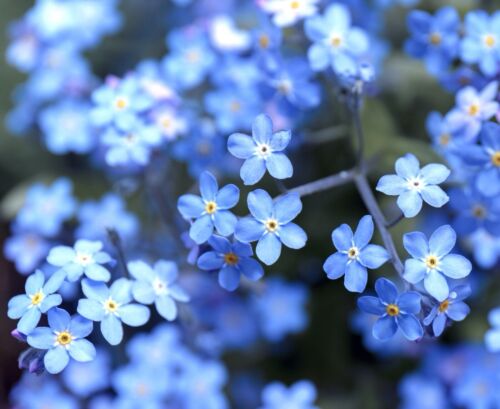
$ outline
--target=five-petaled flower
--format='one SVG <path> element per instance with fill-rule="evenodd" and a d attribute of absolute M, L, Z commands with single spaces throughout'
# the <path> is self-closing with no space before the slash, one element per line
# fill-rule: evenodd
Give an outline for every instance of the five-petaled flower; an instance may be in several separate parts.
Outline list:
<path fill-rule="evenodd" d="M 90 241 L 81 239 L 75 242 L 74 248 L 67 246 L 57 246 L 51 249 L 47 257 L 47 261 L 54 266 L 59 267 L 67 273 L 67 277 L 69 281 L 76 281 L 84 274 L 91 279 L 97 281 L 109 281 L 111 276 L 109 271 L 101 265 L 113 261 L 107 253 L 102 250 L 103 244 L 99 241 Z"/>
<path fill-rule="evenodd" d="M 235 235 L 236 239 L 242 242 L 247 243 L 258 241 L 256 248 L 257 257 L 267 265 L 271 265 L 277 261 L 281 253 L 282 244 L 293 249 L 299 249 L 305 246 L 307 240 L 307 236 L 303 229 L 296 224 L 291 222 L 302 211 L 302 204 L 299 195 L 295 193 L 289 193 L 274 200 L 271 197 L 267 192 L 261 189 L 250 192 L 247 198 L 247 202 L 251 215 L 239 220 L 235 230 Z"/>
<path fill-rule="evenodd" d="M 231 242 L 226 238 L 214 235 L 209 239 L 208 243 L 213 249 L 204 253 L 200 256 L 197 262 L 198 267 L 203 270 L 218 270 L 218 278 L 220 286 L 230 291 L 235 290 L 239 285 L 241 273 L 250 280 L 255 281 L 259 279 L 263 276 L 264 272 L 263 268 L 258 261 L 251 257 L 253 253 L 252 247 L 247 243 L 242 243 L 238 241 Z"/>
<path fill-rule="evenodd" d="M 39 327 L 34 330 L 28 335 L 27 340 L 28 344 L 35 348 L 48 351 L 44 357 L 44 365 L 47 371 L 52 374 L 56 374 L 62 371 L 66 367 L 69 362 L 70 357 L 75 360 L 81 362 L 87 362 L 93 360 L 96 354 L 95 346 L 89 341 L 85 339 L 92 331 L 93 327 L 92 322 L 78 315 L 71 317 L 67 311 L 59 308 L 52 308 L 48 313 L 48 319 L 49 327 Z"/>
<path fill-rule="evenodd" d="M 358 299 L 358 307 L 363 311 L 380 317 L 375 323 L 372 332 L 373 336 L 377 339 L 383 341 L 392 337 L 399 328 L 408 340 L 413 341 L 420 339 L 423 335 L 423 329 L 419 321 L 415 315 L 419 313 L 421 309 L 421 297 L 419 293 L 414 291 L 406 292 L 399 294 L 396 286 L 389 279 L 381 278 L 375 282 L 375 289 L 378 297 L 370 296 L 363 296 Z"/>
<path fill-rule="evenodd" d="M 210 172 L 206 171 L 201 174 L 199 182 L 201 197 L 193 194 L 186 194 L 181 196 L 178 201 L 178 209 L 184 218 L 189 220 L 194 219 L 189 232 L 190 237 L 199 245 L 207 241 L 213 233 L 215 227 L 220 235 L 227 236 L 233 233 L 237 220 L 236 216 L 228 210 L 234 207 L 237 203 L 239 199 L 239 188 L 233 184 L 229 184 L 219 189 L 215 178 Z"/>
<path fill-rule="evenodd" d="M 332 232 L 332 240 L 334 245 L 338 251 L 327 258 L 323 266 L 324 271 L 330 279 L 337 279 L 344 276 L 344 284 L 347 290 L 354 292 L 363 292 L 366 286 L 367 280 L 367 268 L 372 269 L 378 268 L 387 261 L 390 257 L 386 249 L 378 245 L 368 244 L 373 236 L 374 226 L 372 216 L 366 215 L 360 221 L 354 235 L 351 229 L 347 224 L 343 224 Z"/>
<path fill-rule="evenodd" d="M 245 160 L 240 170 L 240 175 L 245 185 L 253 185 L 259 181 L 264 175 L 267 169 L 271 176 L 277 179 L 281 179 L 290 178 L 293 174 L 293 168 L 291 163 L 287 156 L 282 152 L 289 144 L 291 137 L 291 131 L 283 131 L 273 132 L 273 125 L 271 119 L 266 115 L 262 114 L 256 117 L 252 125 L 252 136 L 240 133 L 231 134 L 228 140 L 228 149 L 231 154 L 236 157 Z"/>
<path fill-rule="evenodd" d="M 177 307 L 174 301 L 185 302 L 189 301 L 189 297 L 181 287 L 176 282 L 178 275 L 178 269 L 176 264 L 172 261 L 160 260 L 155 263 L 153 268 L 143 261 L 137 260 L 128 263 L 127 266 L 130 273 L 136 280 L 132 284 L 132 294 L 135 300 L 143 304 L 150 304 L 154 303 L 159 314 L 166 319 L 170 321 L 174 320 L 177 316 Z"/>
<path fill-rule="evenodd" d="M 20 319 L 17 325 L 17 329 L 22 333 L 27 335 L 36 327 L 40 320 L 42 313 L 46 313 L 51 308 L 62 304 L 62 297 L 58 294 L 54 294 L 60 287 L 66 276 L 65 272 L 60 270 L 56 272 L 45 282 L 45 277 L 42 271 L 38 270 L 27 278 L 25 285 L 26 294 L 18 295 L 12 298 L 8 304 L 8 316 L 12 319 Z"/>
<path fill-rule="evenodd" d="M 444 225 L 435 230 L 428 241 L 424 234 L 420 232 L 413 232 L 405 234 L 403 238 L 404 247 L 413 258 L 411 258 L 405 261 L 403 278 L 411 284 L 418 284 L 423 280 L 424 288 L 432 297 L 441 302 L 445 300 L 449 295 L 449 287 L 445 276 L 454 279 L 460 279 L 468 276 L 472 268 L 470 261 L 462 255 L 454 254 L 449 254 L 455 245 L 456 241 L 456 234 L 452 227 L 448 225 Z"/>
<path fill-rule="evenodd" d="M 80 315 L 93 321 L 101 322 L 100 326 L 101 332 L 105 339 L 112 345 L 117 345 L 123 340 L 123 329 L 122 322 L 127 325 L 135 327 L 143 325 L 147 322 L 150 316 L 150 312 L 148 308 L 142 305 L 132 303 L 131 286 L 130 281 L 125 278 L 120 278 L 113 283 L 109 290 L 105 283 L 84 279 L 82 281 L 82 288 L 83 292 L 87 298 L 79 299 L 77 310 Z"/>
<path fill-rule="evenodd" d="M 376 189 L 388 195 L 399 196 L 397 200 L 397 204 L 407 218 L 416 216 L 421 210 L 423 201 L 434 207 L 438 208 L 447 203 L 449 199 L 445 192 L 437 185 L 445 181 L 450 174 L 450 170 L 443 165 L 439 164 L 431 164 L 424 166 L 421 170 L 418 159 L 412 154 L 406 154 L 405 156 L 398 159 L 395 164 L 396 175 L 386 175 L 381 178 L 378 183 Z"/>

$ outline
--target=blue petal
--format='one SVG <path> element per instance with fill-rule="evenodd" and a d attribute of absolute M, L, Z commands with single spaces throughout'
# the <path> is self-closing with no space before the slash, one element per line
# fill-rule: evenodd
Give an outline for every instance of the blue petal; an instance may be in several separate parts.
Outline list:
<path fill-rule="evenodd" d="M 293 173 L 293 167 L 290 161 L 286 155 L 282 153 L 278 152 L 274 153 L 267 157 L 266 161 L 266 167 L 269 172 L 271 176 L 277 179 L 284 179 L 292 177 Z"/>
<path fill-rule="evenodd" d="M 83 338 L 89 336 L 93 329 L 93 324 L 90 320 L 83 317 L 79 315 L 77 315 L 72 318 L 69 328 L 70 333 L 74 335 L 79 338 Z"/>
<path fill-rule="evenodd" d="M 448 195 L 438 186 L 430 185 L 432 186 L 426 186 L 419 192 L 425 202 L 431 206 L 437 208 L 441 207 L 449 201 Z"/>
<path fill-rule="evenodd" d="M 424 181 L 428 184 L 433 184 L 431 185 L 439 184 L 443 182 L 447 179 L 450 174 L 450 170 L 445 166 L 441 164 L 430 164 L 423 167 L 420 172 L 420 175 Z"/>
<path fill-rule="evenodd" d="M 26 294 L 31 295 L 36 293 L 42 289 L 44 284 L 45 280 L 44 274 L 39 270 L 36 271 L 36 272 L 28 277 L 25 284 L 25 288 Z"/>
<path fill-rule="evenodd" d="M 342 224 L 342 225 L 335 229 L 332 233 L 332 239 L 333 243 L 337 250 L 342 251 L 347 251 L 352 247 L 353 243 L 353 233 L 350 227 L 346 224 Z"/>
<path fill-rule="evenodd" d="M 344 284 L 346 289 L 351 292 L 355 292 L 362 293 L 366 287 L 367 281 L 368 276 L 366 268 L 356 261 L 351 261 L 353 262 L 347 264 L 344 280 Z"/>
<path fill-rule="evenodd" d="M 248 207 L 251 213 L 257 220 L 264 221 L 272 217 L 273 215 L 273 202 L 271 197 L 265 190 L 261 189 L 256 189 L 248 194 L 247 201 Z"/>
<path fill-rule="evenodd" d="M 151 281 L 155 278 L 155 273 L 151 267 L 148 264 L 141 260 L 135 260 L 127 263 L 128 270 L 132 277 L 138 280 L 142 280 Z"/>
<path fill-rule="evenodd" d="M 470 261 L 463 256 L 456 254 L 449 254 L 439 261 L 439 267 L 443 274 L 451 278 L 456 279 L 460 279 L 465 277 L 469 275 L 472 269 L 472 265 Z"/>
<path fill-rule="evenodd" d="M 251 217 L 246 217 L 239 220 L 236 226 L 235 231 L 235 235 L 236 239 L 242 242 L 246 243 L 255 241 L 260 239 L 265 232 L 265 228 L 263 224 Z"/>
<path fill-rule="evenodd" d="M 112 345 L 118 345 L 122 341 L 123 337 L 123 329 L 121 321 L 113 314 L 108 314 L 110 315 L 105 316 L 101 323 L 101 332 L 103 336 L 108 343 Z"/>
<path fill-rule="evenodd" d="M 130 326 L 136 327 L 144 325 L 149 319 L 150 315 L 150 310 L 145 306 L 137 304 L 129 304 L 120 307 L 120 317 L 122 322 Z M 161 298 L 166 298 L 164 297 L 158 297 Z"/>
<path fill-rule="evenodd" d="M 444 301 L 449 295 L 449 288 L 446 280 L 442 274 L 435 270 L 431 270 L 424 279 L 424 286 L 427 292 L 437 300 L 440 302 Z"/>
<path fill-rule="evenodd" d="M 384 175 L 379 181 L 376 187 L 376 190 L 381 192 L 387 195 L 401 195 L 404 191 L 408 190 L 408 186 L 405 180 L 399 176 L 395 175 Z"/>
<path fill-rule="evenodd" d="M 61 269 L 62 270 L 58 270 L 52 274 L 43 287 L 43 292 L 46 294 L 51 294 L 57 291 L 60 287 L 64 281 L 66 277 L 66 275 L 65 271 Z"/>
<path fill-rule="evenodd" d="M 446 311 L 446 315 L 452 319 L 454 321 L 462 321 L 469 314 L 470 310 L 469 306 L 463 302 L 452 302 Z"/>
<path fill-rule="evenodd" d="M 104 318 L 105 312 L 102 304 L 95 300 L 89 299 L 80 299 L 78 303 L 77 312 L 84 317 L 91 320 L 96 321 L 100 321 Z"/>
<path fill-rule="evenodd" d="M 224 236 L 228 236 L 233 234 L 235 227 L 237 223 L 237 218 L 234 214 L 229 211 L 225 210 L 220 210 L 215 213 L 214 218 L 214 224 L 219 234 Z"/>
<path fill-rule="evenodd" d="M 31 304 L 31 299 L 27 295 L 23 294 L 22 295 L 18 295 L 9 300 L 8 305 L 8 311 L 7 313 L 9 318 L 14 319 L 19 319 L 26 312 L 28 308 Z"/>
<path fill-rule="evenodd" d="M 345 274 L 348 258 L 346 254 L 337 252 L 328 257 L 324 263 L 323 268 L 326 273 L 328 278 L 333 280 L 339 278 Z"/>
<path fill-rule="evenodd" d="M 174 321 L 177 316 L 177 307 L 175 303 L 171 297 L 167 296 L 163 296 L 157 298 L 155 302 L 156 309 L 161 316 L 169 321 Z"/>
<path fill-rule="evenodd" d="M 294 193 L 290 193 L 276 199 L 274 206 L 274 216 L 280 224 L 285 224 L 296 218 L 296 217 L 302 210 L 302 203 L 298 194 Z"/>
<path fill-rule="evenodd" d="M 189 232 L 190 238 L 198 244 L 201 244 L 207 241 L 213 233 L 214 225 L 212 219 L 210 215 L 206 214 L 195 221 L 191 226 Z"/>
<path fill-rule="evenodd" d="M 203 270 L 214 270 L 219 269 L 223 266 L 224 262 L 224 258 L 213 251 L 211 251 L 203 254 L 198 258 L 197 263 L 198 267 Z"/>
<path fill-rule="evenodd" d="M 85 275 L 91 279 L 97 281 L 102 281 L 106 282 L 110 280 L 111 276 L 110 272 L 107 269 L 102 266 L 98 264 L 94 264 L 87 266 L 85 269 Z"/>
<path fill-rule="evenodd" d="M 178 268 L 176 263 L 172 261 L 162 260 L 158 260 L 154 265 L 154 270 L 159 278 L 168 284 L 170 284 L 176 281 L 178 276 Z"/>
<path fill-rule="evenodd" d="M 445 256 L 452 250 L 455 245 L 456 241 L 456 233 L 450 225 L 443 225 L 434 231 L 429 240 L 429 252 L 435 255 L 440 258 Z"/>
<path fill-rule="evenodd" d="M 152 286 L 149 282 L 143 281 L 137 281 L 132 284 L 132 293 L 135 300 L 143 304 L 152 304 L 156 297 L 155 293 Z"/>
<path fill-rule="evenodd" d="M 405 217 L 410 218 L 416 216 L 420 211 L 422 207 L 422 199 L 419 193 L 413 190 L 404 192 L 398 197 L 397 202 L 398 207 L 403 211 Z"/>
<path fill-rule="evenodd" d="M 500 350 L 500 330 L 496 329 L 491 329 L 486 332 L 485 337 L 485 342 L 487 349 L 491 352 L 499 352 Z"/>
<path fill-rule="evenodd" d="M 47 371 L 52 374 L 57 374 L 61 372 L 67 365 L 69 361 L 69 356 L 65 348 L 59 346 L 48 350 L 44 357 L 44 365 Z"/>
<path fill-rule="evenodd" d="M 408 340 L 413 341 L 422 338 L 423 334 L 423 329 L 420 323 L 414 315 L 399 314 L 396 319 L 397 323 L 403 334 Z"/>
<path fill-rule="evenodd" d="M 304 230 L 299 226 L 294 223 L 288 223 L 288 224 L 281 226 L 279 230 L 279 234 L 281 242 L 286 246 L 293 249 L 299 249 L 304 247 L 307 240 L 307 236 Z"/>
<path fill-rule="evenodd" d="M 228 184 L 220 189 L 216 196 L 215 200 L 217 204 L 217 208 L 225 210 L 225 209 L 229 209 L 235 206 L 238 202 L 240 193 L 239 189 L 236 185 L 232 184 Z"/>
<path fill-rule="evenodd" d="M 109 297 L 109 291 L 107 287 L 104 283 L 100 282 L 93 281 L 88 279 L 82 279 L 82 290 L 84 294 L 87 298 L 92 299 L 98 301 L 103 301 Z"/>
<path fill-rule="evenodd" d="M 68 312 L 60 308 L 52 308 L 48 313 L 48 322 L 51 329 L 58 332 L 62 331 L 67 330 L 71 322 L 71 318 Z"/>
<path fill-rule="evenodd" d="M 427 268 L 425 263 L 419 260 L 413 259 L 409 259 L 405 261 L 403 274 L 403 278 L 408 282 L 412 284 L 416 284 L 423 280 L 427 272 Z"/>
<path fill-rule="evenodd" d="M 312 70 L 317 71 L 321 71 L 328 67 L 330 63 L 330 57 L 328 48 L 322 44 L 316 43 L 309 47 L 307 54 Z"/>
<path fill-rule="evenodd" d="M 240 176 L 243 181 L 245 185 L 253 185 L 261 180 L 266 170 L 266 161 L 259 156 L 252 156 L 244 162 L 240 170 Z"/>
<path fill-rule="evenodd" d="M 229 152 L 234 156 L 240 159 L 247 159 L 251 157 L 255 152 L 256 148 L 256 144 L 250 136 L 243 134 L 239 133 L 235 133 L 230 135 L 228 139 L 228 144 L 227 144 Z"/>
<path fill-rule="evenodd" d="M 441 313 L 437 315 L 434 319 L 432 324 L 433 332 L 436 337 L 440 336 L 443 332 L 444 331 L 447 319 L 446 315 Z"/>
<path fill-rule="evenodd" d="M 226 253 L 230 252 L 232 248 L 231 244 L 227 238 L 216 235 L 213 235 L 209 240 L 208 242 L 211 247 L 218 253 Z"/>
<path fill-rule="evenodd" d="M 386 314 L 386 307 L 380 302 L 379 298 L 371 296 L 363 296 L 358 299 L 357 304 L 361 311 L 370 314 L 381 316 Z"/>
<path fill-rule="evenodd" d="M 411 314 L 418 314 L 421 309 L 421 297 L 419 293 L 414 291 L 410 291 L 400 295 L 397 301 L 397 305 L 402 313 Z"/>
<path fill-rule="evenodd" d="M 51 294 L 45 297 L 45 298 L 39 306 L 40 312 L 45 313 L 52 308 L 56 306 L 58 306 L 62 303 L 62 299 L 61 295 L 57 294 Z"/>
<path fill-rule="evenodd" d="M 96 354 L 96 350 L 93 344 L 89 341 L 85 339 L 79 339 L 72 341 L 71 346 L 68 351 L 70 356 L 75 360 L 79 362 L 87 362 L 91 361 L 95 358 Z"/>
<path fill-rule="evenodd" d="M 179 211 L 185 219 L 198 218 L 203 214 L 205 210 L 205 206 L 201 197 L 196 195 L 190 194 L 186 194 L 181 196 L 178 200 L 178 204 L 177 206 Z"/>
<path fill-rule="evenodd" d="M 26 312 L 21 318 L 17 325 L 17 329 L 22 333 L 26 335 L 33 331 L 39 323 L 41 316 L 41 311 L 37 308 L 29 308 Z"/>
<path fill-rule="evenodd" d="M 35 348 L 44 350 L 52 348 L 54 344 L 56 337 L 54 333 L 50 328 L 46 327 L 35 328 L 27 337 L 27 341 L 29 345 Z"/>
<path fill-rule="evenodd" d="M 360 249 L 364 248 L 370 241 L 373 235 L 374 227 L 372 216 L 366 215 L 361 218 L 354 234 L 353 240 L 355 245 Z"/>
<path fill-rule="evenodd" d="M 47 261 L 51 264 L 55 266 L 59 266 L 60 267 L 73 261 L 76 254 L 73 248 L 66 246 L 56 246 L 50 250 L 49 254 L 47 257 Z"/>
<path fill-rule="evenodd" d="M 281 253 L 281 241 L 277 238 L 275 234 L 269 234 L 264 235 L 257 243 L 256 251 L 257 257 L 267 265 L 274 264 L 278 259 Z"/>
<path fill-rule="evenodd" d="M 110 297 L 114 300 L 121 304 L 124 304 L 130 302 L 132 298 L 131 293 L 131 281 L 123 277 L 118 279 L 114 281 L 110 288 Z"/>
<path fill-rule="evenodd" d="M 403 238 L 403 244 L 405 248 L 411 256 L 417 259 L 422 259 L 426 257 L 429 253 L 429 248 L 426 237 L 423 233 L 419 232 L 412 232 L 404 235 Z"/>
<path fill-rule="evenodd" d="M 171 297 L 175 300 L 181 302 L 189 302 L 190 300 L 190 296 L 179 286 L 175 284 L 174 284 L 170 286 L 169 292 Z"/>
<path fill-rule="evenodd" d="M 288 145 L 291 139 L 291 133 L 288 129 L 287 131 L 280 131 L 273 134 L 270 141 L 270 145 L 271 149 L 275 152 L 284 150 Z"/>
<path fill-rule="evenodd" d="M 199 186 L 202 198 L 207 201 L 214 201 L 218 190 L 218 186 L 217 181 L 213 175 L 209 171 L 204 171 L 200 176 Z"/>
<path fill-rule="evenodd" d="M 375 323 L 373 327 L 372 334 L 375 338 L 381 341 L 387 340 L 394 336 L 398 328 L 394 317 L 387 315 L 378 319 Z"/>
<path fill-rule="evenodd" d="M 240 272 L 235 268 L 231 266 L 228 266 L 221 269 L 218 276 L 219 285 L 229 291 L 234 291 L 239 286 L 240 278 Z"/>
<path fill-rule="evenodd" d="M 376 245 L 370 244 L 365 247 L 360 253 L 358 257 L 360 263 L 364 266 L 370 269 L 374 269 L 378 268 L 390 259 L 390 255 L 384 247 Z"/>
<path fill-rule="evenodd" d="M 252 124 L 252 135 L 255 140 L 260 143 L 264 144 L 268 144 L 270 140 L 272 134 L 273 126 L 270 117 L 264 114 L 259 114 L 255 119 Z"/>
<path fill-rule="evenodd" d="M 375 284 L 375 290 L 380 299 L 386 303 L 389 304 L 395 303 L 398 295 L 398 291 L 396 286 L 389 280 L 384 278 L 378 278 Z"/>
<path fill-rule="evenodd" d="M 406 155 L 398 159 L 395 164 L 395 167 L 397 175 L 403 178 L 407 179 L 415 177 L 419 174 L 420 166 L 418 159 L 412 154 L 406 154 Z"/>
<path fill-rule="evenodd" d="M 250 280 L 253 281 L 259 280 L 264 274 L 264 270 L 262 266 L 259 262 L 252 258 L 244 258 L 240 260 L 239 265 L 240 270 L 243 275 Z"/>

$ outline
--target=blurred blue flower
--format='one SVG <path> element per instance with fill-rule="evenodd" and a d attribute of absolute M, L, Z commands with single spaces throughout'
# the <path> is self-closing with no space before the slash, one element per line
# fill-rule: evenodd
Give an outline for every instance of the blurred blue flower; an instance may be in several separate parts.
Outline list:
<path fill-rule="evenodd" d="M 495 353 L 500 351 L 500 308 L 498 307 L 492 309 L 488 314 L 488 321 L 492 328 L 485 332 L 484 341 L 488 351 Z"/>
<path fill-rule="evenodd" d="M 288 388 L 283 384 L 279 382 L 272 382 L 265 387 L 262 392 L 262 401 L 263 405 L 258 408 L 260 409 L 280 409 L 284 408 L 305 409 L 320 409 L 313 404 L 317 397 L 316 387 L 309 380 L 303 380 L 295 383 Z"/>
<path fill-rule="evenodd" d="M 273 15 L 272 20 L 275 25 L 279 27 L 287 27 L 293 25 L 302 19 L 313 15 L 317 13 L 317 4 L 320 0 L 268 0 L 266 1 L 260 2 L 260 7 L 265 11 Z"/>
<path fill-rule="evenodd" d="M 22 274 L 27 274 L 33 271 L 46 256 L 50 248 L 49 243 L 41 236 L 35 233 L 19 231 L 21 232 L 14 232 L 14 234 L 6 239 L 4 245 L 4 256 L 10 261 L 14 263 L 17 271 Z"/>
<path fill-rule="evenodd" d="M 432 378 L 427 375 L 413 374 L 404 376 L 398 387 L 402 402 L 400 409 L 446 409 L 450 408 L 450 404 L 447 399 L 446 390 L 444 385 L 438 379 Z"/>

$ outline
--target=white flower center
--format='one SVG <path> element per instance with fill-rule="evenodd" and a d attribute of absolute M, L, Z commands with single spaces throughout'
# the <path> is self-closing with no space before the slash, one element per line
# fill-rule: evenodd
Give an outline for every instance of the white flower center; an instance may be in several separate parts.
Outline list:
<path fill-rule="evenodd" d="M 94 260 L 92 255 L 88 253 L 81 252 L 77 252 L 77 253 L 74 260 L 75 263 L 85 267 L 89 265 L 94 263 Z"/>
<path fill-rule="evenodd" d="M 109 314 L 118 315 L 118 310 L 120 306 L 120 304 L 111 298 L 109 298 L 102 303 L 106 314 L 108 315 Z"/>
<path fill-rule="evenodd" d="M 156 295 L 164 295 L 168 293 L 168 287 L 166 283 L 159 278 L 157 277 L 156 276 L 152 283 L 152 286 L 154 291 Z"/>
<path fill-rule="evenodd" d="M 267 158 L 272 152 L 272 151 L 271 147 L 267 144 L 258 144 L 256 148 L 255 149 L 255 154 L 263 158 Z"/>
<path fill-rule="evenodd" d="M 425 185 L 424 181 L 419 177 L 413 177 L 415 178 L 411 178 L 407 179 L 407 185 L 409 190 L 413 190 L 419 192 L 420 192 Z"/>

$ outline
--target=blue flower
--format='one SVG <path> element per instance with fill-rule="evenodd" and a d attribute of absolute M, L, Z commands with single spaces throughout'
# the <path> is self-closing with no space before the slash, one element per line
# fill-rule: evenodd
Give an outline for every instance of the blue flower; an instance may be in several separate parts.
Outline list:
<path fill-rule="evenodd" d="M 234 232 L 235 227 L 237 220 L 236 216 L 228 210 L 234 207 L 239 200 L 239 188 L 233 184 L 229 184 L 223 187 L 219 190 L 217 182 L 214 176 L 210 172 L 206 171 L 201 174 L 199 184 L 201 196 L 190 194 L 186 194 L 180 197 L 178 201 L 178 210 L 186 220 L 195 219 L 190 228 L 189 235 L 198 244 L 206 242 L 212 235 L 215 227 L 218 233 L 224 236 L 228 236 Z"/>
<path fill-rule="evenodd" d="M 404 247 L 413 258 L 406 260 L 405 263 L 403 276 L 405 280 L 412 284 L 420 283 L 423 279 L 425 290 L 438 301 L 443 302 L 449 295 L 449 288 L 445 276 L 454 279 L 460 279 L 468 276 L 472 269 L 471 263 L 464 256 L 456 254 L 449 254 L 455 245 L 456 241 L 456 235 L 454 230 L 448 225 L 444 225 L 434 231 L 429 240 L 420 232 L 413 232 L 405 234 L 403 238 Z"/>
<path fill-rule="evenodd" d="M 290 193 L 278 198 L 274 202 L 267 192 L 261 189 L 250 192 L 247 198 L 247 203 L 252 216 L 245 217 L 239 220 L 235 230 L 235 235 L 236 239 L 244 243 L 249 243 L 254 241 L 258 241 L 256 249 L 256 253 L 259 259 L 268 265 L 275 263 L 278 259 L 281 253 L 282 244 L 293 249 L 299 249 L 305 246 L 307 240 L 307 236 L 303 229 L 294 223 L 290 222 L 302 211 L 302 204 L 299 195 L 294 193 Z"/>
<path fill-rule="evenodd" d="M 434 16 L 424 11 L 418 10 L 411 11 L 408 15 L 408 27 L 412 37 L 405 44 L 405 48 L 407 53 L 416 58 L 421 58 L 425 60 L 428 71 L 434 74 L 439 74 L 449 66 L 457 52 L 457 47 L 459 39 L 458 32 L 460 25 L 460 18 L 455 8 L 451 7 L 444 7 L 436 11 Z"/>
<path fill-rule="evenodd" d="M 493 197 L 500 194 L 500 125 L 492 122 L 488 122 L 484 124 L 480 134 L 480 145 L 470 145 L 461 152 L 461 156 L 468 165 L 476 166 L 477 170 L 475 180 L 475 185 L 482 194 L 488 197 Z"/>
<path fill-rule="evenodd" d="M 263 176 L 267 168 L 271 176 L 277 179 L 281 179 L 290 178 L 293 174 L 293 168 L 291 163 L 287 156 L 282 152 L 289 144 L 291 137 L 291 131 L 281 131 L 273 133 L 273 125 L 271 119 L 266 115 L 262 114 L 256 117 L 252 125 L 252 137 L 241 133 L 236 133 L 231 135 L 228 140 L 228 150 L 234 156 L 241 159 L 245 159 L 240 171 L 240 175 L 245 185 L 252 185 L 258 182 Z"/>
<path fill-rule="evenodd" d="M 239 285 L 241 273 L 250 280 L 255 281 L 261 278 L 264 273 L 262 266 L 252 257 L 253 253 L 252 248 L 248 243 L 241 243 L 237 241 L 231 243 L 228 239 L 214 235 L 207 241 L 212 249 L 202 254 L 199 258 L 197 262 L 198 267 L 203 270 L 219 270 L 218 274 L 219 284 L 228 291 L 234 291 Z"/>
<path fill-rule="evenodd" d="M 28 274 L 32 272 L 46 256 L 50 248 L 49 243 L 41 236 L 35 233 L 19 231 L 5 240 L 4 247 L 4 256 L 10 261 L 14 263 L 17 271 L 22 274 Z"/>
<path fill-rule="evenodd" d="M 412 291 L 402 293 L 398 295 L 398 291 L 395 285 L 389 279 L 381 278 L 375 282 L 375 289 L 378 297 L 368 296 L 363 296 L 358 299 L 358 307 L 363 311 L 380 317 L 374 324 L 372 332 L 373 336 L 380 341 L 384 341 L 390 339 L 396 332 L 399 327 L 403 334 L 409 341 L 415 341 L 423 336 L 423 329 L 419 321 L 415 315 L 419 313 L 421 309 L 421 297 L 419 293 Z"/>
<path fill-rule="evenodd" d="M 315 43 L 308 49 L 308 57 L 312 69 L 316 71 L 322 71 L 331 65 L 334 71 L 339 74 L 345 74 L 357 71 L 360 58 L 369 50 L 369 40 L 367 35 L 362 29 L 351 26 L 351 16 L 349 10 L 345 5 L 339 4 L 332 4 L 325 11 L 323 16 L 315 16 L 306 20 L 305 25 L 305 31 L 308 38 Z"/>
<path fill-rule="evenodd" d="M 288 388 L 283 384 L 279 382 L 272 382 L 265 387 L 262 392 L 262 399 L 263 405 L 258 409 L 282 409 L 286 408 L 303 409 L 318 409 L 318 407 L 314 405 L 317 395 L 316 389 L 313 383 L 307 380 L 303 380 L 295 383 Z"/>
<path fill-rule="evenodd" d="M 178 274 L 178 269 L 176 264 L 171 261 L 160 260 L 156 262 L 153 268 L 141 260 L 137 260 L 127 263 L 129 273 L 137 280 L 132 283 L 132 294 L 135 300 L 143 304 L 151 304 L 154 302 L 156 309 L 161 316 L 170 321 L 174 320 L 177 315 L 177 307 L 174 301 L 185 302 L 189 301 L 189 297 L 179 285 L 175 284 Z"/>
<path fill-rule="evenodd" d="M 120 278 L 113 283 L 109 289 L 104 283 L 85 279 L 82 280 L 82 288 L 83 292 L 87 298 L 79 300 L 77 310 L 80 315 L 93 321 L 101 322 L 100 326 L 101 332 L 105 339 L 112 345 L 117 345 L 123 340 L 123 328 L 122 323 L 130 326 L 137 327 L 145 324 L 148 320 L 150 316 L 150 312 L 148 308 L 142 305 L 132 303 L 131 286 L 130 281 L 124 278 Z"/>
<path fill-rule="evenodd" d="M 450 174 L 450 170 L 443 165 L 439 164 L 431 164 L 424 166 L 421 170 L 418 159 L 412 154 L 406 154 L 405 156 L 398 159 L 395 164 L 396 175 L 386 175 L 381 178 L 378 183 L 376 189 L 385 194 L 399 196 L 397 200 L 397 204 L 407 218 L 416 216 L 421 210 L 423 201 L 432 206 L 438 208 L 447 203 L 449 199 L 445 192 L 437 185 L 445 181 Z"/>
<path fill-rule="evenodd" d="M 33 347 L 44 350 L 48 350 L 44 357 L 44 363 L 45 367 L 49 373 L 54 374 L 61 372 L 69 363 L 70 357 L 75 360 L 81 362 L 87 362 L 93 360 L 96 354 L 95 346 L 89 341 L 85 339 L 92 331 L 93 327 L 92 322 L 77 315 L 72 317 L 64 309 L 54 308 L 48 311 L 48 319 L 49 327 L 39 327 L 29 334 L 27 340 L 28 344 Z"/>
<path fill-rule="evenodd" d="M 484 10 L 475 10 L 468 13 L 465 17 L 465 36 L 462 41 L 460 50 L 462 60 L 469 64 L 478 64 L 480 69 L 484 75 L 491 77 L 497 74 L 500 60 L 500 12 L 496 12 L 490 17 Z"/>
<path fill-rule="evenodd" d="M 500 306 L 491 310 L 488 315 L 488 319 L 489 323 L 492 327 L 492 328 L 488 330 L 485 334 L 484 340 L 487 348 L 490 352 L 494 352 L 495 353 L 500 351 Z"/>
<path fill-rule="evenodd" d="M 54 273 L 45 283 L 45 277 L 42 271 L 38 270 L 27 278 L 25 285 L 26 294 L 14 296 L 8 303 L 8 316 L 12 319 L 20 319 L 17 325 L 17 329 L 22 333 L 27 335 L 38 325 L 42 313 L 46 313 L 50 309 L 61 304 L 63 300 L 59 294 L 54 294 L 61 286 L 66 276 L 64 272 L 60 271 Z"/>
<path fill-rule="evenodd" d="M 366 287 L 367 279 L 367 268 L 372 269 L 378 268 L 391 258 L 386 249 L 378 245 L 368 244 L 373 236 L 374 226 L 372 216 L 366 215 L 360 221 L 354 234 L 348 225 L 344 224 L 337 228 L 332 233 L 332 240 L 334 245 L 338 251 L 327 258 L 323 266 L 324 271 L 326 272 L 329 279 L 337 279 L 344 276 L 344 284 L 346 289 L 352 292 L 363 292 Z"/>
<path fill-rule="evenodd" d="M 441 302 L 434 305 L 432 309 L 423 321 L 423 324 L 427 326 L 432 323 L 433 332 L 436 337 L 440 336 L 444 330 L 448 319 L 455 321 L 463 321 L 470 311 L 470 307 L 462 301 L 470 295 L 470 287 L 463 285 L 454 288 L 446 299 Z"/>
<path fill-rule="evenodd" d="M 311 16 L 317 13 L 317 4 L 319 0 L 276 0 L 268 0 L 260 3 L 260 7 L 265 11 L 273 15 L 272 22 L 279 27 L 287 27 L 293 25 L 305 17 Z"/>
<path fill-rule="evenodd" d="M 59 267 L 67 273 L 68 280 L 72 282 L 76 281 L 84 274 L 93 280 L 100 281 L 109 281 L 111 276 L 109 271 L 101 265 L 113 261 L 107 253 L 102 251 L 103 244 L 99 241 L 90 241 L 81 239 L 76 242 L 73 248 L 66 246 L 57 246 L 51 249 L 47 257 L 47 261 L 54 266 Z"/>

